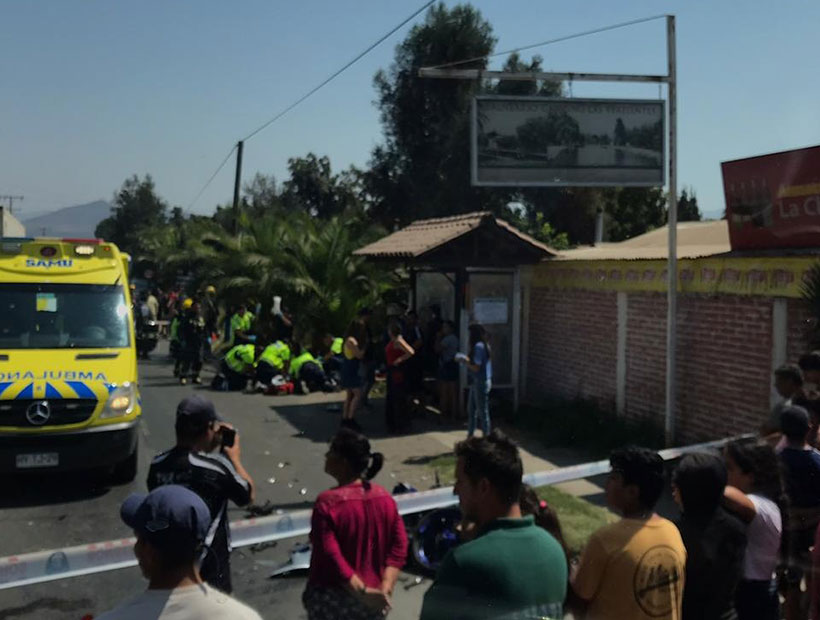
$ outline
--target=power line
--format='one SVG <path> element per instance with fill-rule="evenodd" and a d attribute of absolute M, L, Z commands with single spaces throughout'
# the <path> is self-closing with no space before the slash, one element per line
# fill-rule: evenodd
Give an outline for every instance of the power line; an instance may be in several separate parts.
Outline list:
<path fill-rule="evenodd" d="M 422 12 L 435 3 L 436 0 L 430 0 L 408 17 L 384 35 L 345 65 L 293 103 L 280 112 L 278 114 L 242 139 L 243 142 L 248 140 L 269 126 L 297 106 L 314 94 L 353 65 Z"/>
<path fill-rule="evenodd" d="M 195 197 L 188 206 L 186 210 L 190 211 L 193 206 L 224 166 L 238 146 L 234 145 L 205 184 L 203 186 Z"/>
<path fill-rule="evenodd" d="M 652 17 L 642 18 L 621 23 L 561 37 L 517 48 L 478 57 L 433 66 L 428 68 L 435 69 L 440 69 L 492 58 L 548 45 L 573 39 L 617 29 L 650 21 L 666 18 L 666 15 L 657 15 Z"/>

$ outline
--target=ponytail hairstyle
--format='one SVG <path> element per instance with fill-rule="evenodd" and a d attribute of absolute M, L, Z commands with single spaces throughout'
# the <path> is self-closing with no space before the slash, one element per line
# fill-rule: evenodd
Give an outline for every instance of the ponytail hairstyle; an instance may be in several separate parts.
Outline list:
<path fill-rule="evenodd" d="M 548 505 L 546 501 L 540 499 L 533 488 L 527 484 L 522 484 L 519 499 L 519 503 L 522 515 L 533 515 L 535 520 L 535 524 L 548 532 L 555 538 L 562 548 L 567 561 L 567 565 L 569 568 L 569 551 L 564 538 L 562 528 L 556 512 Z"/>
<path fill-rule="evenodd" d="M 365 436 L 349 428 L 341 428 L 331 441 L 330 449 L 342 457 L 348 464 L 355 475 L 369 481 L 381 470 L 384 460 L 383 454 L 377 452 L 371 453 L 370 443 Z"/>

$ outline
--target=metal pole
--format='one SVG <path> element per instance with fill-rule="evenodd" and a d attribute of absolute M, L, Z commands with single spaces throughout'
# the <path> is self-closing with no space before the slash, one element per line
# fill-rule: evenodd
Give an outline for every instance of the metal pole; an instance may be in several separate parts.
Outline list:
<path fill-rule="evenodd" d="M 238 141 L 237 146 L 236 166 L 233 205 L 233 229 L 234 234 L 238 234 L 239 230 L 239 201 L 242 165 L 243 145 L 243 141 Z"/>
<path fill-rule="evenodd" d="M 666 372 L 666 400 L 665 435 L 667 447 L 673 445 L 675 438 L 676 376 L 677 310 L 677 154 L 676 63 L 675 17 L 670 15 L 667 19 L 668 69 L 669 142 L 668 228 L 668 285 Z"/>

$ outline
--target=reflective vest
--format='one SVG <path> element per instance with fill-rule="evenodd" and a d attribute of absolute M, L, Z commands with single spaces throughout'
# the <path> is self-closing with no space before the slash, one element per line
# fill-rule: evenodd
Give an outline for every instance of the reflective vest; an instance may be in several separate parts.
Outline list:
<path fill-rule="evenodd" d="M 247 366 L 253 366 L 254 362 L 254 358 L 255 348 L 253 344 L 247 344 L 243 345 L 238 345 L 229 350 L 225 357 L 225 362 L 230 369 L 240 374 L 244 372 Z"/>
<path fill-rule="evenodd" d="M 251 329 L 254 316 L 250 312 L 246 312 L 242 317 L 238 314 L 234 314 L 231 319 L 231 324 L 230 324 L 232 332 L 239 331 L 247 332 Z"/>
<path fill-rule="evenodd" d="M 291 356 L 290 348 L 284 342 L 276 341 L 276 342 L 266 347 L 260 357 L 259 362 L 266 362 L 275 368 L 280 370 L 284 368 L 285 362 L 289 360 Z"/>
<path fill-rule="evenodd" d="M 169 329 L 169 341 L 174 341 L 179 340 L 178 331 L 180 320 L 178 316 L 174 316 L 171 321 Z"/>
<path fill-rule="evenodd" d="M 335 338 L 331 346 L 330 351 L 333 355 L 342 355 L 343 345 L 344 341 L 343 338 Z"/>
<path fill-rule="evenodd" d="M 321 368 L 320 362 L 314 358 L 314 356 L 308 351 L 306 351 L 291 361 L 290 370 L 290 375 L 294 378 L 298 379 L 301 368 L 306 362 L 312 362 L 316 364 Z"/>

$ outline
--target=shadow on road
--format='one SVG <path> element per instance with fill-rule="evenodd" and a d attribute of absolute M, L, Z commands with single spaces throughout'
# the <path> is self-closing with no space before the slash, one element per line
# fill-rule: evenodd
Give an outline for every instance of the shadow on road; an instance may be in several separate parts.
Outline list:
<path fill-rule="evenodd" d="M 293 436 L 306 438 L 314 442 L 328 443 L 338 429 L 341 421 L 341 407 L 334 403 L 329 405 L 323 404 L 291 405 L 274 405 L 270 407 L 298 430 Z M 440 423 L 440 417 L 434 413 L 411 414 L 410 429 L 397 434 L 392 434 L 387 431 L 384 415 L 384 400 L 374 400 L 372 408 L 360 410 L 354 419 L 362 426 L 362 431 L 369 439 L 380 439 L 421 434 L 433 431 L 446 431 L 461 428 L 457 425 Z"/>
<path fill-rule="evenodd" d="M 64 503 L 81 502 L 101 497 L 111 492 L 111 486 L 101 474 L 88 472 L 60 473 L 43 474 L 16 474 L 4 476 L 0 482 L 3 491 L 0 495 L 0 508 L 13 508 L 41 506 Z"/>
<path fill-rule="evenodd" d="M 453 456 L 453 450 L 434 455 L 414 456 L 408 457 L 403 460 L 402 463 L 408 465 L 425 465 L 437 459 L 449 456 Z"/>

